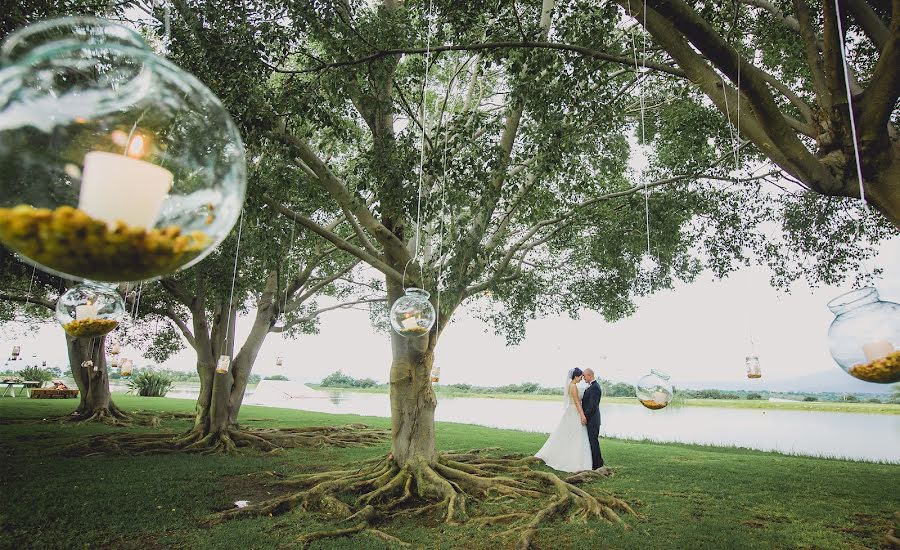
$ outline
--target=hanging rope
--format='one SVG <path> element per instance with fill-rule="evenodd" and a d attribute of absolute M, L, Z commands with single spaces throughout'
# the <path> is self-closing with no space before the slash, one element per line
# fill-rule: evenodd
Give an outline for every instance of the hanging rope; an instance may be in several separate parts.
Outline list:
<path fill-rule="evenodd" d="M 868 214 L 869 210 L 865 195 L 864 180 L 862 174 L 853 104 L 853 100 L 851 90 L 845 39 L 838 0 L 834 0 L 836 23 L 840 39 L 840 52 L 841 54 L 846 93 L 848 104 L 851 132 L 853 144 L 856 170 L 859 184 L 859 191 L 864 210 Z"/>
<path fill-rule="evenodd" d="M 406 275 L 409 265 L 414 261 L 418 261 L 420 249 L 422 190 L 424 178 L 424 170 L 427 120 L 428 116 L 427 95 L 431 55 L 431 41 L 432 37 L 431 24 L 431 18 L 433 14 L 433 0 L 429 0 L 428 12 L 426 19 L 426 44 L 424 77 L 421 96 L 422 112 L 420 150 L 420 159 L 418 179 L 416 225 L 416 233 L 413 257 L 406 263 L 403 273 L 403 283 L 405 287 Z"/>
<path fill-rule="evenodd" d="M 242 225 L 244 212 L 242 210 L 239 222 L 239 228 L 237 238 L 232 282 L 229 301 L 228 314 L 226 325 L 225 341 L 225 349 L 222 351 L 227 351 L 230 334 L 230 325 L 232 310 L 234 289 L 235 285 L 237 268 L 239 255 L 239 251 L 242 233 Z M 227 354 L 230 358 L 230 353 Z"/>
<path fill-rule="evenodd" d="M 646 22 L 647 7 L 646 0 L 644 0 L 643 7 L 643 21 L 642 44 L 643 54 L 639 63 L 637 54 L 636 41 L 633 32 L 630 37 L 632 46 L 634 63 L 639 92 L 640 122 L 640 147 L 642 148 L 646 145 L 645 124 L 645 108 L 644 85 L 644 77 L 646 73 L 646 53 L 647 49 Z M 642 166 L 639 176 L 639 181 L 644 185 L 643 189 L 645 212 L 646 252 L 648 260 L 652 259 L 650 229 L 649 198 L 650 189 L 644 180 L 644 171 Z M 633 14 L 629 1 L 628 6 L 629 17 L 636 19 Z M 652 270 L 648 275 L 650 281 L 652 284 Z"/>

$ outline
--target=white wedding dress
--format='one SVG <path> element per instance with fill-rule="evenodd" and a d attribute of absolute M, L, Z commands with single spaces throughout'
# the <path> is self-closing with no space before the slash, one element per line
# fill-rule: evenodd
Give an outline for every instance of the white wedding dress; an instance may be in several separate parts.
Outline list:
<path fill-rule="evenodd" d="M 580 416 L 571 396 L 567 396 L 564 412 L 557 426 L 541 449 L 535 456 L 543 460 L 547 465 L 556 470 L 567 472 L 577 472 L 592 469 L 592 459 L 586 427 L 581 424 Z M 585 390 L 585 386 L 577 385 L 579 399 L 581 399 Z"/>

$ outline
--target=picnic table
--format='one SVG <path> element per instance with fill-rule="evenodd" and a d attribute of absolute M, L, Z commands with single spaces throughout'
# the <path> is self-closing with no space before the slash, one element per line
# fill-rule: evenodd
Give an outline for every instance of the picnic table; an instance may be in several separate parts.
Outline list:
<path fill-rule="evenodd" d="M 5 397 L 8 393 L 13 399 L 15 396 L 15 385 L 21 385 L 24 394 L 28 397 L 30 397 L 31 388 L 39 388 L 43 384 L 39 381 L 15 381 L 3 380 L 0 384 L 5 386 L 4 390 L 1 397 Z"/>

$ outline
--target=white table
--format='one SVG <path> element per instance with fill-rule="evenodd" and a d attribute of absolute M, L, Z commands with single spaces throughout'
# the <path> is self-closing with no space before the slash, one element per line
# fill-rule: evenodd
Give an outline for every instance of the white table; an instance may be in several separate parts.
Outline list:
<path fill-rule="evenodd" d="M 0 385 L 5 385 L 5 387 L 1 397 L 5 397 L 8 393 L 10 397 L 15 398 L 14 386 L 21 385 L 24 394 L 28 397 L 30 397 L 30 388 L 34 387 L 37 388 L 41 386 L 41 382 L 37 381 L 23 381 L 21 382 L 0 382 Z"/>

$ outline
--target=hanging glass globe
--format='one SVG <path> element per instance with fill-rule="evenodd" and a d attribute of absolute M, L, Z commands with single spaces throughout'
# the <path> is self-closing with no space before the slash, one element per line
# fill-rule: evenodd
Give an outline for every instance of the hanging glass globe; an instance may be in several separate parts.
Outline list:
<path fill-rule="evenodd" d="M 119 367 L 119 359 L 117 356 L 113 356 L 110 361 L 110 367 L 115 368 Z"/>
<path fill-rule="evenodd" d="M 120 368 L 120 375 L 124 377 L 128 377 L 132 374 L 133 366 L 133 361 L 129 359 L 123 359 Z"/>
<path fill-rule="evenodd" d="M 215 372 L 219 374 L 225 374 L 229 372 L 229 370 L 231 359 L 228 355 L 221 355 L 218 359 L 216 367 Z"/>
<path fill-rule="evenodd" d="M 21 352 L 21 349 L 19 345 L 16 345 L 12 347 L 11 357 L 15 358 L 19 356 Z"/>
<path fill-rule="evenodd" d="M 390 315 L 390 321 L 393 328 L 398 334 L 408 337 L 415 337 L 422 336 L 428 333 L 434 324 L 436 316 L 434 308 L 429 300 L 430 295 L 427 291 L 417 288 L 407 288 L 404 296 L 396 300 L 391 308 Z"/>
<path fill-rule="evenodd" d="M 231 118 L 214 94 L 194 77 L 154 53 L 137 33 L 104 19 L 69 17 L 38 22 L 10 35 L 0 49 L 0 199 L 0 241 L 35 266 L 69 278 L 112 282 L 151 280 L 192 265 L 212 251 L 228 234 L 241 212 L 246 188 L 246 170 L 243 144 Z"/>
<path fill-rule="evenodd" d="M 747 356 L 745 361 L 746 365 L 747 377 L 751 379 L 757 379 L 762 377 L 759 360 L 758 356 L 754 355 Z"/>
<path fill-rule="evenodd" d="M 275 364 L 276 367 L 283 367 L 283 358 L 280 356 L 279 355 L 276 359 Z"/>
<path fill-rule="evenodd" d="M 440 377 L 440 371 L 441 371 L 440 367 L 436 366 L 432 368 L 431 373 L 431 382 L 434 383 L 439 383 Z"/>
<path fill-rule="evenodd" d="M 647 408 L 652 410 L 656 410 L 664 408 L 671 402 L 675 391 L 669 382 L 670 376 L 656 370 L 651 370 L 650 373 L 640 378 L 636 387 L 636 395 L 641 404 Z"/>
<path fill-rule="evenodd" d="M 58 321 L 69 335 L 75 338 L 90 338 L 102 336 L 110 332 L 116 328 L 123 318 L 125 309 L 123 300 L 113 285 L 91 282 L 76 284 L 58 299 L 56 309 L 56 316 Z"/>
<path fill-rule="evenodd" d="M 900 381 L 900 304 L 880 300 L 876 289 L 870 286 L 843 294 L 828 303 L 829 309 L 836 315 L 828 331 L 829 352 L 841 368 L 854 377 L 869 382 L 888 384 Z"/>
<path fill-rule="evenodd" d="M 109 354 L 114 356 L 118 355 L 121 351 L 121 347 L 120 343 L 116 342 L 114 342 L 110 347 Z"/>

